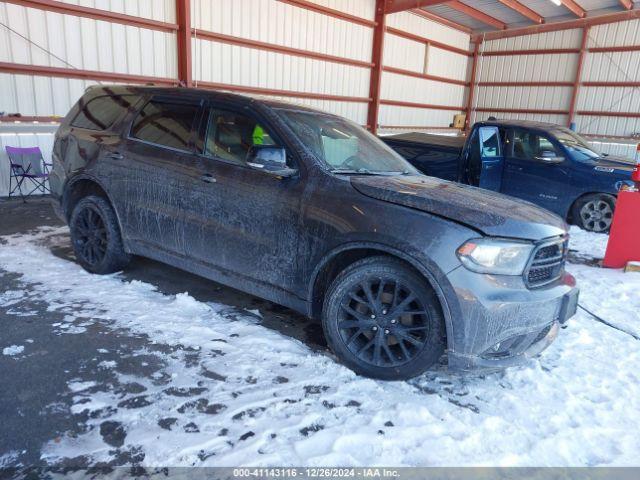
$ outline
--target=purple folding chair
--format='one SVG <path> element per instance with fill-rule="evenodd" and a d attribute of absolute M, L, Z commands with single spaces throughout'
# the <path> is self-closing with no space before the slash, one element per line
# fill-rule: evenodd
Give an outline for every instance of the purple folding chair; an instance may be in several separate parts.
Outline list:
<path fill-rule="evenodd" d="M 25 198 L 37 191 L 43 194 L 50 192 L 47 182 L 49 175 L 49 169 L 52 165 L 45 162 L 41 151 L 39 147 L 22 148 L 6 146 L 5 148 L 10 162 L 10 174 L 9 197 L 17 191 L 25 204 L 26 202 Z M 31 188 L 27 193 L 24 192 Z"/>

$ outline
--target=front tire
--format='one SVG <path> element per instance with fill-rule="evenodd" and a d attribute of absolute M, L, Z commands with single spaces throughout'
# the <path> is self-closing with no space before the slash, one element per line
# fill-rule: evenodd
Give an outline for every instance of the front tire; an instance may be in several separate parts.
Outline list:
<path fill-rule="evenodd" d="M 69 223 L 73 248 L 78 262 L 83 268 L 91 273 L 100 274 L 108 274 L 122 270 L 130 261 L 131 256 L 124 251 L 121 235 L 115 212 L 107 200 L 99 196 L 91 195 L 81 199 L 74 207 Z"/>
<path fill-rule="evenodd" d="M 369 377 L 387 380 L 403 380 L 419 375 L 438 361 L 445 349 L 445 328 L 439 301 L 433 289 L 418 275 L 397 259 L 381 256 L 358 260 L 338 275 L 329 288 L 324 301 L 322 319 L 323 329 L 329 346 L 344 364 L 359 374 Z"/>
<path fill-rule="evenodd" d="M 590 194 L 581 198 L 575 203 L 572 213 L 574 223 L 581 228 L 588 231 L 599 233 L 605 233 L 609 232 L 613 221 L 616 200 L 613 196 L 606 194 Z"/>

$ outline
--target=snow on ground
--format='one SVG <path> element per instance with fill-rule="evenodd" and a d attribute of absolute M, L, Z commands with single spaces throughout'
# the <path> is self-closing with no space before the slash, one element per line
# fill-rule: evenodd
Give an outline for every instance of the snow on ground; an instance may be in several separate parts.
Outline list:
<path fill-rule="evenodd" d="M 11 346 L 3 348 L 2 353 L 7 356 L 13 356 L 18 355 L 24 351 L 24 346 L 20 345 L 11 345 Z"/>
<path fill-rule="evenodd" d="M 437 465 L 562 466 L 637 465 L 640 454 L 640 343 L 629 335 L 598 322 L 581 311 L 541 357 L 520 368 L 485 376 L 454 376 L 441 368 L 408 382 L 384 382 L 358 377 L 328 354 L 315 353 L 303 343 L 260 325 L 261 318 L 220 304 L 198 302 L 186 293 L 173 296 L 159 293 L 154 286 L 138 281 L 125 281 L 120 275 L 90 276 L 76 264 L 52 255 L 51 244 L 69 244 L 65 228 L 28 235 L 5 237 L 0 253 L 0 268 L 21 274 L 23 283 L 49 304 L 49 310 L 99 322 L 105 326 L 147 336 L 155 343 L 173 347 L 160 357 L 162 367 L 146 377 L 132 377 L 118 371 L 121 381 L 138 385 L 137 392 L 115 392 L 105 385 L 91 385 L 92 379 L 77 378 L 68 386 L 74 393 L 73 413 L 87 412 L 91 430 L 77 437 L 64 436 L 44 446 L 44 459 L 52 463 L 67 458 L 90 454 L 93 461 L 110 460 L 122 444 L 144 451 L 143 466 L 332 465 L 432 466 Z M 586 294 L 582 298 L 605 317 L 616 315 L 623 300 L 628 323 L 639 322 L 640 298 L 626 294 L 626 276 L 618 271 L 605 274 L 599 268 L 571 266 Z M 625 299 L 605 304 L 593 292 Z M 9 295 L 0 306 L 15 300 Z"/>
<path fill-rule="evenodd" d="M 571 226 L 570 233 L 570 249 L 576 252 L 579 256 L 588 257 L 596 259 L 603 259 L 605 255 L 608 239 L 608 235 L 604 234 L 585 231 L 576 226 Z"/>
<path fill-rule="evenodd" d="M 613 325 L 640 337 L 640 314 L 639 310 L 640 272 L 625 273 L 618 269 L 595 268 L 585 265 L 569 265 L 568 271 L 576 277 L 581 291 L 580 303 L 590 312 L 604 319 Z M 591 258 L 600 260 L 604 258 L 608 239 L 608 235 L 588 232 L 573 226 L 570 233 L 570 250 L 575 250 L 579 258 Z"/>

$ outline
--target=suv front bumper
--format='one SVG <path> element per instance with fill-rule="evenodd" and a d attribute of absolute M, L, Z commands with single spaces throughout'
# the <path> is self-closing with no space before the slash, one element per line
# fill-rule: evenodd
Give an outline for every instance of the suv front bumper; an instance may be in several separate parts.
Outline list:
<path fill-rule="evenodd" d="M 455 292 L 451 330 L 448 334 L 448 363 L 451 370 L 496 370 L 515 365 L 538 355 L 554 341 L 562 325 L 576 313 L 579 291 L 575 286 L 575 279 L 567 273 L 553 284 L 540 289 L 528 289 L 522 278 L 477 274 L 461 267 L 449 273 L 448 278 Z"/>

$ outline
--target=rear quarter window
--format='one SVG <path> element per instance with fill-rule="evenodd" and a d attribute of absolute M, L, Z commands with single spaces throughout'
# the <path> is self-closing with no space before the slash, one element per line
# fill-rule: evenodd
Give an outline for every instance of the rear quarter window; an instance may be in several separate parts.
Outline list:
<path fill-rule="evenodd" d="M 135 105 L 139 98 L 137 95 L 105 95 L 88 100 L 80 99 L 78 106 L 78 112 L 71 123 L 73 127 L 99 131 L 109 129 L 120 116 Z"/>
<path fill-rule="evenodd" d="M 199 109 L 198 105 L 174 103 L 150 100 L 142 109 L 133 122 L 130 133 L 130 137 L 152 144 L 189 152 L 192 128 Z"/>

